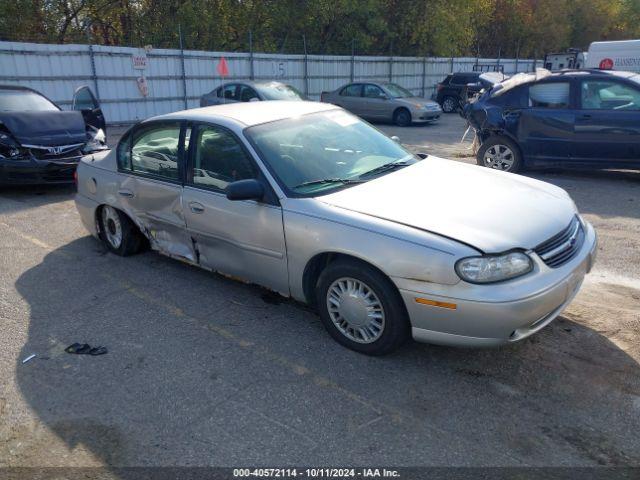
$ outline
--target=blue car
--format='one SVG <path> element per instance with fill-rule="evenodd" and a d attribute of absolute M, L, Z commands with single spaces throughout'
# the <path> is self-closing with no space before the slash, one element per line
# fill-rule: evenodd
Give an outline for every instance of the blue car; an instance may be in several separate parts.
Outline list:
<path fill-rule="evenodd" d="M 619 71 L 581 70 L 554 72 L 539 70 L 535 73 L 519 74 L 490 86 L 473 101 L 464 107 L 463 114 L 477 133 L 480 145 L 476 159 L 479 165 L 510 172 L 541 166 L 573 166 L 599 168 L 640 168 L 640 74 Z"/>

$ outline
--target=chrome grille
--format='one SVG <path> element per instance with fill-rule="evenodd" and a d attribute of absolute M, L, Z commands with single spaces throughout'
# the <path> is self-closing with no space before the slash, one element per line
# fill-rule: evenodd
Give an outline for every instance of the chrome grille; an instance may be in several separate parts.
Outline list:
<path fill-rule="evenodd" d="M 577 216 L 575 216 L 569 225 L 559 233 L 537 246 L 534 250 L 549 267 L 556 268 L 562 266 L 573 258 L 579 251 L 584 241 L 584 230 Z"/>

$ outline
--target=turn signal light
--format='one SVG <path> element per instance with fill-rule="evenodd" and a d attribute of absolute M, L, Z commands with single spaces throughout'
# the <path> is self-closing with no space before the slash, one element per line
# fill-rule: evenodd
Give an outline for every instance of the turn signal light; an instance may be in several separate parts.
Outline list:
<path fill-rule="evenodd" d="M 416 297 L 415 299 L 416 303 L 444 308 L 450 309 L 454 310 L 457 309 L 457 305 L 453 303 L 443 302 L 433 300 L 424 298 Z"/>

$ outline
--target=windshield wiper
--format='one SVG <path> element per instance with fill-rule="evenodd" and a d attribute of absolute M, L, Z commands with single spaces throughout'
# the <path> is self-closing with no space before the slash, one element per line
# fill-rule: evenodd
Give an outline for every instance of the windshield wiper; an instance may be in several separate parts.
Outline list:
<path fill-rule="evenodd" d="M 317 185 L 326 184 L 338 183 L 343 184 L 353 184 L 362 183 L 365 181 L 356 179 L 336 178 L 328 178 L 324 179 L 320 179 L 308 181 L 302 183 L 292 188 L 296 189 L 302 187 Z"/>
<path fill-rule="evenodd" d="M 361 178 L 365 176 L 373 175 L 391 170 L 398 168 L 404 167 L 410 165 L 409 161 L 401 160 L 381 165 L 371 170 L 365 172 L 358 176 Z"/>

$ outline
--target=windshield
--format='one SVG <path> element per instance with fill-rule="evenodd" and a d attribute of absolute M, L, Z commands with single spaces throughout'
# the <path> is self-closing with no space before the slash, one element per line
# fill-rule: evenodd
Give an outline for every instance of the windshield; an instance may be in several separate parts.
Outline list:
<path fill-rule="evenodd" d="M 54 104 L 44 97 L 34 92 L 27 90 L 11 90 L 0 90 L 0 111 L 14 112 L 23 111 L 58 111 L 59 109 Z"/>
<path fill-rule="evenodd" d="M 293 87 L 285 84 L 273 82 L 273 83 L 262 85 L 257 85 L 256 87 L 264 97 L 266 100 L 303 100 L 304 98 L 303 94 Z"/>
<path fill-rule="evenodd" d="M 370 172 L 383 165 L 395 162 L 412 163 L 417 161 L 414 156 L 403 149 L 400 145 L 357 117 L 341 110 L 330 110 L 255 126 L 245 130 L 245 134 L 258 152 L 285 191 L 291 196 L 313 196 L 326 193 L 362 181 L 368 181 L 377 176 Z M 380 174 L 386 173 L 394 169 L 384 169 Z"/>
<path fill-rule="evenodd" d="M 414 94 L 408 90 L 394 83 L 389 83 L 384 85 L 385 88 L 390 94 L 393 98 L 405 98 L 414 97 Z"/>

